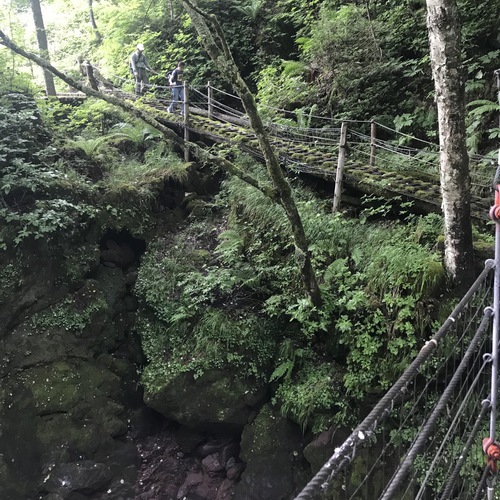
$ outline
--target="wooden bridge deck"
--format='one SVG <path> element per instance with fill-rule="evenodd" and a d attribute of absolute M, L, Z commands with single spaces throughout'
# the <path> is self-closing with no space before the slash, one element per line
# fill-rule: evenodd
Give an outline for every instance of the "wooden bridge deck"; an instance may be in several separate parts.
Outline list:
<path fill-rule="evenodd" d="M 415 205 L 423 211 L 441 213 L 441 200 L 439 176 L 421 172 L 397 171 L 386 168 L 382 165 L 372 166 L 356 158 L 350 158 L 348 152 L 344 173 L 343 181 L 345 185 L 364 194 L 373 194 L 388 199 L 398 196 L 407 201 L 413 201 Z M 284 168 L 294 171 L 304 173 L 333 182 L 336 176 L 338 148 L 327 148 L 312 144 L 291 143 L 283 139 L 273 138 L 273 144 Z M 204 116 L 192 115 L 190 119 L 190 130 L 214 141 L 234 144 L 256 156 L 261 156 L 255 135 L 242 125 L 229 124 L 224 121 L 211 120 Z M 475 219 L 489 220 L 488 212 L 493 199 L 481 193 L 471 195 L 471 214 Z"/>
<path fill-rule="evenodd" d="M 382 157 L 375 166 L 368 164 L 367 158 L 349 152 L 349 141 L 344 172 L 343 182 L 345 186 L 364 194 L 373 194 L 388 199 L 399 197 L 404 201 L 412 201 L 421 211 L 441 213 L 441 198 L 439 182 L 439 175 L 415 170 L 399 170 L 385 164 Z M 284 168 L 288 170 L 306 174 L 334 182 L 336 177 L 338 146 L 332 142 L 327 144 L 312 140 L 304 142 L 288 139 L 270 132 L 274 148 Z M 191 135 L 195 134 L 212 142 L 232 144 L 258 158 L 262 158 L 256 137 L 245 120 L 221 114 L 209 118 L 206 110 L 190 106 L 188 125 Z M 492 191 L 487 187 L 482 187 L 471 194 L 471 215 L 476 219 L 489 221 L 489 209 L 492 202 Z M 153 99 L 144 99 L 141 106 L 146 105 L 157 119 L 179 131 L 184 125 L 182 116 L 166 113 L 166 101 Z M 81 98 L 82 93 L 62 95 L 61 99 Z M 135 101 L 135 96 L 121 92 L 121 97 Z"/>

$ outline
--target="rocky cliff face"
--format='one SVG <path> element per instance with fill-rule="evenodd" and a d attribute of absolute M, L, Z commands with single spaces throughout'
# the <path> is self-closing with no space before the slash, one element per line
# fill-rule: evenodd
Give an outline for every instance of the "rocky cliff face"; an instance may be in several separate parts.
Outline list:
<path fill-rule="evenodd" d="M 92 263 L 83 277 L 71 283 L 65 283 L 61 257 L 38 244 L 35 258 L 21 259 L 16 282 L 6 297 L 2 334 L 0 434 L 0 498 L 101 499 L 168 499 L 187 498 L 213 500 L 240 499 L 289 498 L 304 480 L 307 464 L 301 463 L 302 434 L 296 425 L 286 421 L 267 405 L 261 407 L 268 397 L 267 388 L 249 379 L 243 382 L 233 372 L 214 370 L 198 378 L 185 374 L 174 379 L 160 392 L 147 400 L 150 410 L 145 406 L 138 375 L 145 362 L 139 340 L 133 332 L 137 301 L 132 292 L 144 243 L 126 235 L 107 235 L 95 248 Z"/>
<path fill-rule="evenodd" d="M 226 369 L 212 369 L 199 376 L 183 372 L 162 383 L 162 389 L 144 398 L 140 375 L 147 363 L 135 325 L 139 302 L 133 291 L 143 252 L 160 236 L 173 230 L 182 217 L 204 215 L 204 203 L 198 199 L 218 186 L 211 173 L 193 169 L 186 184 L 161 183 L 149 210 L 157 225 L 143 237 L 100 223 L 56 235 L 52 240 L 27 238 L 0 255 L 0 340 L 2 353 L 0 364 L 0 499 L 81 500 L 85 499 L 130 500 L 134 499 L 253 500 L 293 498 L 311 470 L 302 457 L 303 436 L 298 426 L 283 419 L 269 403 L 270 395 L 268 384 Z"/>
<path fill-rule="evenodd" d="M 37 498 L 51 495 L 55 498 L 69 498 L 73 494 L 90 495 L 111 490 L 113 498 L 134 498 L 137 469 L 140 462 L 136 447 L 127 437 L 128 427 L 127 411 L 141 405 L 137 368 L 142 361 L 140 346 L 132 331 L 135 302 L 129 290 L 137 262 L 134 255 L 120 266 L 110 260 L 101 260 L 98 251 L 89 276 L 70 284 L 63 284 L 60 256 L 46 252 L 42 245 L 38 245 L 36 258 L 23 260 L 17 275 L 18 285 L 10 298 L 9 316 L 3 323 L 11 326 L 2 331 L 1 387 L 0 488 L 2 498 Z"/>

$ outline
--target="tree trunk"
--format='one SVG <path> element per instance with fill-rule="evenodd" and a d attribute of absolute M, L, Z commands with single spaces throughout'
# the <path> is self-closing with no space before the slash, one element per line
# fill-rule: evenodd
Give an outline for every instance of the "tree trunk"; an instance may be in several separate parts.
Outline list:
<path fill-rule="evenodd" d="M 100 43 L 102 40 L 102 36 L 99 31 L 96 23 L 93 8 L 93 0 L 88 0 L 89 17 L 91 26 L 94 32 L 95 37 L 97 42 Z"/>
<path fill-rule="evenodd" d="M 40 2 L 40 0 L 30 0 L 30 3 L 35 26 L 39 50 L 42 58 L 49 62 L 50 60 L 48 49 L 48 44 L 44 24 Z M 55 96 L 56 93 L 53 76 L 50 72 L 45 69 L 43 69 L 46 93 L 49 96 Z"/>
<path fill-rule="evenodd" d="M 240 97 L 264 157 L 268 173 L 289 221 L 296 252 L 296 261 L 301 273 L 304 287 L 311 301 L 318 308 L 322 303 L 320 291 L 311 261 L 307 240 L 301 219 L 289 184 L 284 175 L 276 155 L 265 131 L 264 125 L 258 112 L 254 97 L 250 90 L 242 78 L 230 50 L 221 27 L 216 18 L 200 10 L 193 0 L 183 0 L 183 4 L 191 19 L 200 37 L 202 43 L 221 74 L 229 80 Z"/>
<path fill-rule="evenodd" d="M 432 70 L 434 80 L 438 115 L 440 148 L 440 176 L 445 237 L 445 267 L 449 276 L 456 284 L 465 286 L 471 282 L 474 274 L 473 265 L 472 231 L 470 212 L 470 182 L 468 154 L 466 149 L 465 114 L 465 96 L 460 57 L 461 34 L 458 9 L 456 0 L 427 0 L 427 22 Z"/>

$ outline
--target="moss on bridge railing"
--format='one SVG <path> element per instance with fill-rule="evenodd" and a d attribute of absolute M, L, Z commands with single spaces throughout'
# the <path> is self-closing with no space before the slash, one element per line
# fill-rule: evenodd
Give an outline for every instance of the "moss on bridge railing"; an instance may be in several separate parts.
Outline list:
<path fill-rule="evenodd" d="M 408 167 L 398 170 L 392 163 L 385 167 L 383 161 L 383 155 L 378 158 L 377 166 L 369 166 L 369 154 L 364 161 L 358 154 L 350 154 L 348 149 L 343 185 L 364 194 L 373 194 L 389 199 L 399 196 L 408 201 L 413 201 L 416 208 L 426 212 L 441 212 L 441 197 L 438 173 L 426 172 L 419 170 L 413 171 Z M 339 146 L 333 143 L 330 145 L 293 141 L 281 136 L 272 136 L 272 143 L 284 168 L 322 178 L 330 182 L 335 180 Z M 242 125 L 211 119 L 195 112 L 189 116 L 189 127 L 191 131 L 205 137 L 214 142 L 227 143 L 237 146 L 258 158 L 262 157 L 256 137 L 249 129 Z M 471 201 L 471 214 L 475 219 L 488 220 L 489 203 L 483 197 L 472 194 Z M 181 118 L 155 107 L 150 109 L 152 113 L 157 113 L 158 118 L 182 127 Z"/>

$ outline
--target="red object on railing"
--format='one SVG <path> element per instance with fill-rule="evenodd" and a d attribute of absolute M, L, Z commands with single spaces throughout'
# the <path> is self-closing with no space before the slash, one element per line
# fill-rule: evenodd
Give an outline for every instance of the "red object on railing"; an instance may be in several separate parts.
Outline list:
<path fill-rule="evenodd" d="M 489 215 L 492 220 L 496 222 L 500 222 L 500 185 L 495 186 L 495 200 L 494 205 L 490 210 Z"/>
<path fill-rule="evenodd" d="M 485 452 L 488 466 L 493 473 L 497 473 L 497 462 L 500 458 L 500 448 L 499 444 L 494 441 L 490 438 L 483 438 L 483 451 Z"/>

